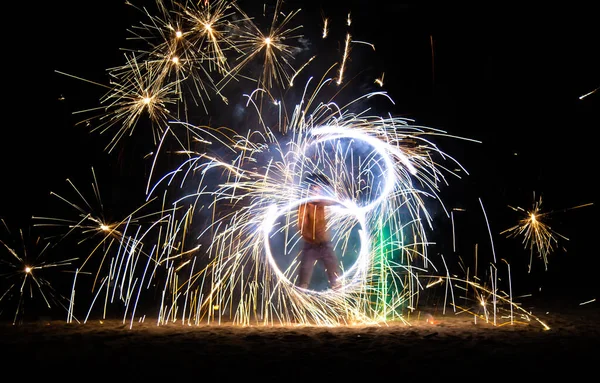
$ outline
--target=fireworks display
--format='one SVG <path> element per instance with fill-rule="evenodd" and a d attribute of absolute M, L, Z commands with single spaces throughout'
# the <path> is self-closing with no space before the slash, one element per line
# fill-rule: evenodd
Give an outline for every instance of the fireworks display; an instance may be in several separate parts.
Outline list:
<path fill-rule="evenodd" d="M 531 271 L 534 255 L 543 261 L 544 266 L 547 270 L 549 260 L 549 256 L 558 246 L 559 241 L 568 241 L 569 239 L 553 230 L 546 221 L 553 212 L 547 212 L 542 209 L 542 198 L 535 200 L 534 194 L 534 202 L 531 210 L 526 210 L 521 207 L 514 207 L 510 206 L 510 208 L 524 215 L 517 225 L 511 227 L 500 234 L 506 234 L 510 237 L 522 237 L 523 245 L 530 250 L 530 255 L 529 270 Z M 591 203 L 563 209 L 563 211 L 590 206 Z"/>
<path fill-rule="evenodd" d="M 142 21 L 131 25 L 122 64 L 107 68 L 107 82 L 92 81 L 77 74 L 56 70 L 63 79 L 104 91 L 97 104 L 75 112 L 79 126 L 103 142 L 106 154 L 121 153 L 128 140 L 152 143 L 146 159 L 144 197 L 137 207 L 115 219 L 103 199 L 102 183 L 92 167 L 91 188 L 67 179 L 70 195 L 52 192 L 51 196 L 61 207 L 59 216 L 34 216 L 34 226 L 46 235 L 34 243 L 49 242 L 36 251 L 3 239 L 1 257 L 7 288 L 0 292 L 0 312 L 18 323 L 28 299 L 39 295 L 48 307 L 56 304 L 64 310 L 66 321 L 84 323 L 91 318 L 118 317 L 129 324 L 150 318 L 158 323 L 262 325 L 295 324 L 335 326 L 400 321 L 408 324 L 419 315 L 420 304 L 434 302 L 445 310 L 497 325 L 531 323 L 548 330 L 548 326 L 523 306 L 513 290 L 510 263 L 496 253 L 483 202 L 477 213 L 447 206 L 443 198 L 444 190 L 470 173 L 451 153 L 440 147 L 438 141 L 474 144 L 481 142 L 379 110 L 383 104 L 393 107 L 394 100 L 385 91 L 384 70 L 364 81 L 374 87 L 356 96 L 352 56 L 355 51 L 376 51 L 372 43 L 355 39 L 350 12 L 313 20 L 312 33 L 323 39 L 337 39 L 337 59 L 320 63 L 324 70 L 317 69 L 316 63 L 331 56 L 312 51 L 299 18 L 301 9 L 287 9 L 283 1 L 265 5 L 257 15 L 247 12 L 241 4 L 225 0 L 197 2 L 158 0 L 145 7 L 129 4 Z M 298 207 L 318 197 L 309 195 L 305 177 L 315 172 L 325 177 L 330 185 L 319 197 L 335 204 L 327 208 L 328 225 L 341 270 L 341 289 L 329 290 L 324 270 L 317 267 L 308 290 L 296 286 L 302 243 L 298 226 Z M 456 213 L 477 214 L 490 237 L 485 251 L 476 246 L 473 255 L 428 252 L 438 237 L 436 217 L 453 220 Z M 517 225 L 499 234 L 522 237 L 526 248 L 547 263 L 558 239 L 567 239 L 545 224 L 540 199 Z M 348 31 L 336 37 L 330 27 L 334 22 L 345 23 Z M 231 126 L 212 122 L 212 114 L 231 116 Z M 60 248 L 68 242 L 77 245 L 63 258 Z M 47 252 L 59 253 L 50 262 L 41 257 Z M 65 291 L 61 296 L 53 285 L 57 279 Z M 50 268 L 62 271 L 51 278 L 46 275 Z M 456 238 L 454 227 L 448 237 Z"/>

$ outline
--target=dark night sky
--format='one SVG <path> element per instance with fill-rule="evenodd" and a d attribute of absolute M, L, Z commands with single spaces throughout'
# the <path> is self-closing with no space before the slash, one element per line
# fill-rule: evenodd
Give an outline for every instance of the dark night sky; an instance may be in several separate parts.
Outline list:
<path fill-rule="evenodd" d="M 473 8 L 449 6 L 387 5 L 385 1 L 345 2 L 343 7 L 330 6 L 326 9 L 292 0 L 283 9 L 303 8 L 304 33 L 318 49 L 322 13 L 333 22 L 329 37 L 342 43 L 348 29 L 354 38 L 375 44 L 376 52 L 363 45 L 354 47 L 348 66 L 349 71 L 378 74 L 385 71 L 385 88 L 396 102 L 391 113 L 412 118 L 420 124 L 444 130 L 458 136 L 481 140 L 482 144 L 444 140 L 439 145 L 469 170 L 472 175 L 448 188 L 449 204 L 472 203 L 480 197 L 490 205 L 490 218 L 499 232 L 513 215 L 506 205 L 531 207 L 533 192 L 544 195 L 544 205 L 552 211 L 596 201 L 597 149 L 595 138 L 600 122 L 599 91 L 583 99 L 578 98 L 600 86 L 599 32 L 592 7 L 508 6 L 485 5 Z M 0 213 L 9 223 L 24 226 L 32 215 L 54 214 L 50 191 L 66 190 L 65 178 L 90 183 L 90 166 L 98 170 L 110 198 L 123 207 L 141 200 L 143 188 L 134 187 L 146 181 L 141 156 L 148 151 L 145 141 L 134 134 L 119 151 L 109 154 L 103 151 L 107 139 L 74 124 L 79 118 L 71 113 L 96 105 L 102 92 L 97 86 L 55 73 L 61 71 L 94 81 L 104 81 L 106 68 L 124 63 L 121 48 L 129 46 L 127 28 L 144 20 L 143 15 L 120 1 L 85 2 L 61 1 L 9 6 L 19 23 L 15 29 L 5 32 L 5 75 L 9 81 L 5 89 L 5 121 L 1 143 L 3 183 Z M 571 238 L 570 245 L 585 261 L 597 265 L 594 235 L 598 226 L 594 218 L 596 206 L 559 214 L 556 230 Z M 321 67 L 329 67 L 340 51 L 314 52 L 326 56 Z M 350 10 L 353 22 L 350 30 L 342 24 Z M 561 267 L 574 266 L 571 260 Z"/>

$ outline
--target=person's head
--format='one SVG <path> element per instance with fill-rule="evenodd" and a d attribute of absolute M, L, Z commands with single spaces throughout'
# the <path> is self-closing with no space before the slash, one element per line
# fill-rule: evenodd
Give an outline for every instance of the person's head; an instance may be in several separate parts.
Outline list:
<path fill-rule="evenodd" d="M 305 179 L 308 184 L 309 190 L 311 194 L 316 195 L 322 194 L 325 187 L 329 187 L 331 184 L 325 176 L 321 174 L 312 173 L 307 175 Z"/>
<path fill-rule="evenodd" d="M 310 183 L 309 186 L 309 190 L 310 194 L 315 195 L 319 195 L 322 193 L 323 189 L 321 185 L 314 183 Z"/>

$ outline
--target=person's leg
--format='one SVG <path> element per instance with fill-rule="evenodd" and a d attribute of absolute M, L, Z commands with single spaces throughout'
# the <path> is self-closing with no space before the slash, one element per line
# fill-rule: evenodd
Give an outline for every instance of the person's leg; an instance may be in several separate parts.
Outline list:
<path fill-rule="evenodd" d="M 340 275 L 339 261 L 332 246 L 330 245 L 323 245 L 321 248 L 321 252 L 320 256 L 323 261 L 326 273 L 327 274 L 330 286 L 334 289 L 336 289 L 340 287 L 339 277 Z"/>
<path fill-rule="evenodd" d="M 316 260 L 318 256 L 318 252 L 316 248 L 310 244 L 306 243 L 303 248 L 303 250 L 300 259 L 299 271 L 298 282 L 298 286 L 305 289 L 309 286 L 313 271 Z"/>

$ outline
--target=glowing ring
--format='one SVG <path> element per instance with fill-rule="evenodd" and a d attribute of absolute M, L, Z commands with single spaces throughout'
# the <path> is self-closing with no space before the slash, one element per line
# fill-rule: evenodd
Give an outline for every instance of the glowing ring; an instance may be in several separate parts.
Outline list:
<path fill-rule="evenodd" d="M 413 175 L 417 172 L 416 168 L 411 164 L 407 156 L 396 148 L 386 144 L 376 138 L 357 131 L 342 127 L 325 125 L 311 130 L 311 135 L 324 135 L 309 145 L 339 138 L 350 138 L 363 141 L 372 146 L 377 153 L 382 157 L 385 163 L 385 187 L 378 197 L 366 205 L 358 207 L 353 201 L 339 201 L 333 198 L 326 196 L 308 197 L 294 201 L 279 209 L 276 204 L 268 208 L 262 224 L 264 246 L 267 260 L 278 278 L 286 283 L 293 284 L 279 268 L 271 252 L 269 237 L 276 219 L 280 216 L 302 204 L 318 199 L 323 199 L 333 201 L 342 205 L 346 211 L 355 216 L 361 227 L 358 231 L 361 243 L 361 248 L 357 259 L 352 266 L 341 275 L 340 279 L 351 277 L 350 283 L 342 283 L 342 291 L 359 281 L 368 269 L 369 265 L 369 254 L 370 250 L 366 218 L 366 213 L 371 210 L 392 192 L 396 185 L 395 165 L 389 154 L 397 156 Z M 298 288 L 315 293 L 321 293 L 312 290 Z M 303 152 L 307 149 L 305 145 Z"/>
<path fill-rule="evenodd" d="M 358 232 L 361 244 L 359 255 L 353 265 L 339 277 L 343 280 L 351 276 L 350 283 L 342 283 L 342 288 L 337 291 L 342 291 L 360 280 L 361 277 L 368 268 L 369 253 L 370 251 L 368 233 L 366 229 L 366 220 L 362 210 L 358 208 L 352 201 L 338 201 L 325 196 L 318 196 L 301 199 L 293 202 L 279 209 L 274 205 L 267 209 L 262 225 L 263 235 L 266 257 L 279 279 L 291 284 L 293 284 L 279 268 L 271 252 L 269 241 L 269 237 L 275 221 L 278 217 L 302 204 L 318 199 L 324 199 L 334 201 L 343 205 L 345 210 L 354 215 L 362 228 Z M 299 289 L 316 293 L 323 293 L 308 289 L 303 289 L 298 287 Z"/>
<path fill-rule="evenodd" d="M 385 185 L 384 189 L 379 196 L 369 203 L 363 206 L 358 208 L 366 212 L 373 209 L 377 205 L 392 192 L 396 185 L 396 175 L 394 171 L 395 166 L 394 163 L 388 154 L 391 153 L 397 156 L 408 169 L 411 174 L 416 174 L 417 170 L 410 162 L 407 156 L 398 149 L 383 142 L 374 137 L 365 134 L 358 131 L 338 126 L 330 126 L 326 125 L 311 130 L 312 135 L 326 135 L 313 143 L 317 143 L 340 138 L 351 138 L 363 141 L 372 146 L 377 153 L 381 155 L 386 165 L 386 170 Z"/>

